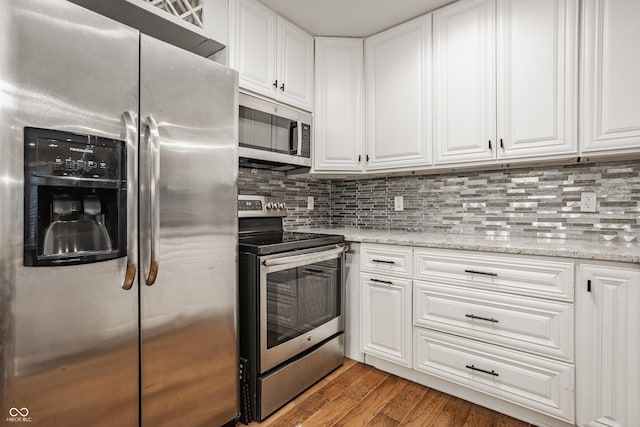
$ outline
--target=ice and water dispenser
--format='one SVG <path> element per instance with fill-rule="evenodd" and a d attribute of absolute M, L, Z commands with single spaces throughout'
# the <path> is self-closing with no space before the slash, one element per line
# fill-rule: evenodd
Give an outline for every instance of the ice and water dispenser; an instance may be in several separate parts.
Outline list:
<path fill-rule="evenodd" d="M 35 128 L 25 128 L 25 165 L 24 264 L 28 266 L 43 266 L 79 264 L 106 260 L 126 255 L 126 148 L 123 141 L 94 136 Z"/>

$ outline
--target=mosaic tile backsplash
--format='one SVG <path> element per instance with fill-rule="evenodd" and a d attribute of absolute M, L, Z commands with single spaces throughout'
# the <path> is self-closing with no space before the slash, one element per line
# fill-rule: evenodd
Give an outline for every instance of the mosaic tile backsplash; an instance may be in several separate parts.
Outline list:
<path fill-rule="evenodd" d="M 278 172 L 247 170 L 241 171 L 240 192 L 258 187 L 263 194 L 284 195 L 291 205 L 287 225 L 348 226 L 385 230 L 408 230 L 504 236 L 568 238 L 573 239 L 635 241 L 640 237 L 640 160 L 628 162 L 613 162 L 466 172 L 416 176 L 390 177 L 356 180 L 324 180 L 290 177 Z M 581 192 L 595 192 L 597 196 L 597 213 L 580 213 L 580 196 Z M 394 212 L 394 196 L 404 196 L 404 211 Z M 314 211 L 306 211 L 306 195 L 314 195 L 316 206 Z"/>

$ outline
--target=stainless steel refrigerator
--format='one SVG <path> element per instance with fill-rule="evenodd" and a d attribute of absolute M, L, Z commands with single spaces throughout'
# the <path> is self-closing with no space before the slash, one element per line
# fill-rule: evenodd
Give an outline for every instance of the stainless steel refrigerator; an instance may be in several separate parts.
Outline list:
<path fill-rule="evenodd" d="M 238 364 L 236 328 L 237 164 L 237 72 L 147 36 L 64 0 L 2 0 L 0 8 L 0 425 L 65 426 L 218 426 L 233 420 L 238 414 Z"/>

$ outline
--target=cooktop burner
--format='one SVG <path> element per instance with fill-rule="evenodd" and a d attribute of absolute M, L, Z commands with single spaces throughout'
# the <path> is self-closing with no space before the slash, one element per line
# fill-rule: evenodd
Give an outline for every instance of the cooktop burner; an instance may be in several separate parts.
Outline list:
<path fill-rule="evenodd" d="M 241 235 L 239 238 L 239 243 L 240 251 L 253 253 L 259 255 L 264 255 L 292 251 L 341 243 L 344 242 L 344 237 L 340 235 L 335 235 L 315 233 L 279 231 L 281 232 L 258 233 Z"/>

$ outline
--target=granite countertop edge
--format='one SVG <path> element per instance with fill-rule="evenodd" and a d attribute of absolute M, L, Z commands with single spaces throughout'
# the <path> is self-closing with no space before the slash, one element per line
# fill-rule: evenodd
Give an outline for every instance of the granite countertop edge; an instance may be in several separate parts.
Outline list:
<path fill-rule="evenodd" d="M 426 232 L 394 231 L 384 231 L 344 227 L 289 227 L 290 231 L 343 235 L 347 242 L 384 244 L 449 249 L 543 256 L 559 257 L 576 259 L 636 263 L 640 263 L 640 244 L 636 242 L 602 241 L 580 240 L 549 238 L 513 237 L 498 237 L 479 235 Z"/>

